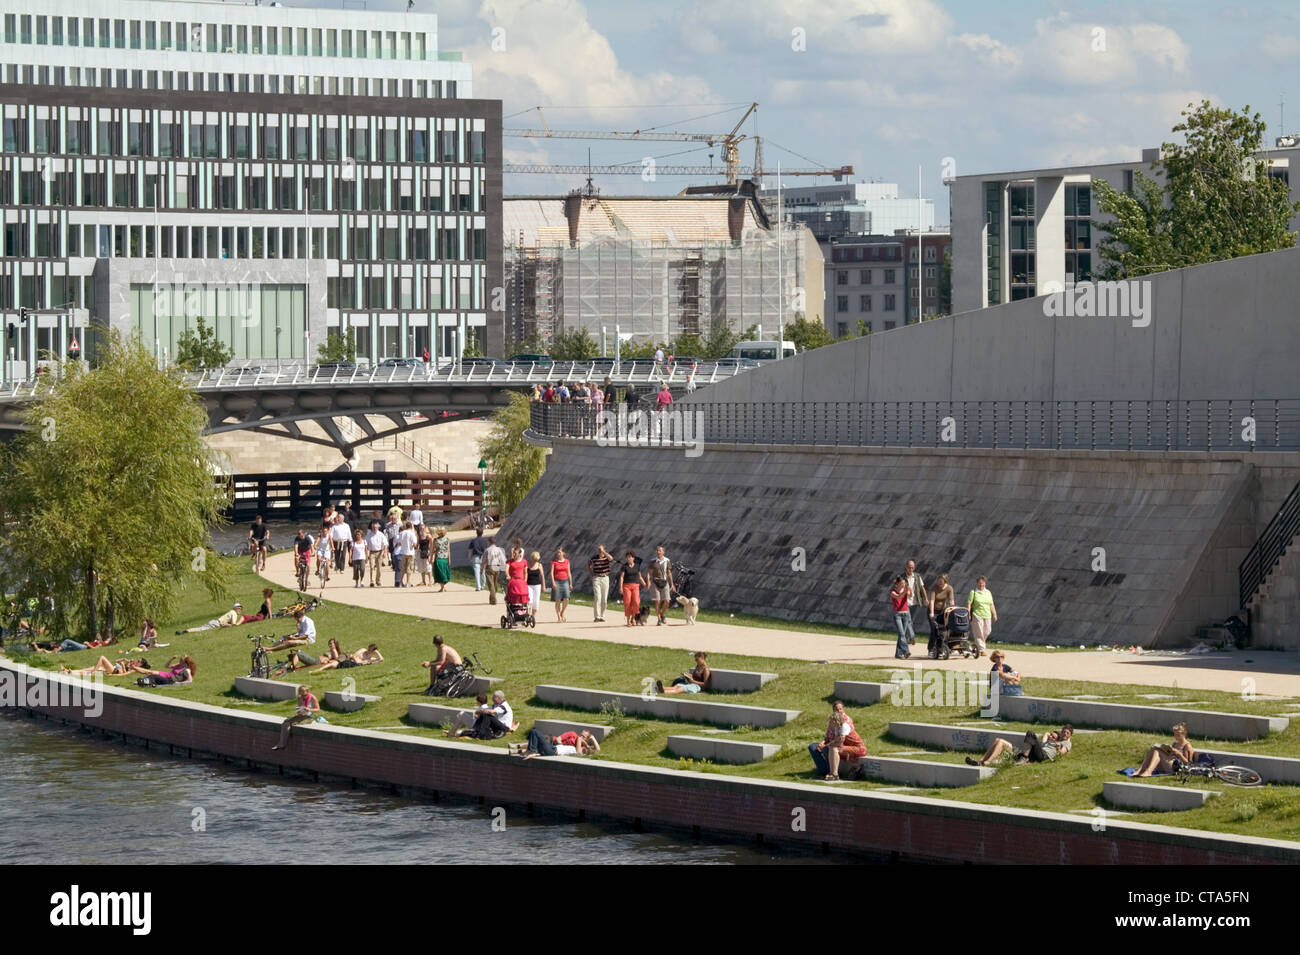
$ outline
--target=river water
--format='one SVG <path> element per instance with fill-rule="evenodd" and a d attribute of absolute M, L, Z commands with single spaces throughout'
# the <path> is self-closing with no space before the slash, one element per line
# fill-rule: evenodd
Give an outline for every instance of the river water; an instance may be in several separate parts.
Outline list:
<path fill-rule="evenodd" d="M 217 762 L 191 761 L 85 735 L 75 729 L 17 717 L 0 717 L 0 863 L 84 864 L 217 863 L 285 863 L 294 861 L 396 864 L 462 863 L 781 864 L 827 861 L 820 857 L 774 854 L 746 846 L 706 842 L 590 824 L 532 820 L 507 810 L 504 829 L 494 831 L 490 806 L 440 804 L 242 771 Z"/>

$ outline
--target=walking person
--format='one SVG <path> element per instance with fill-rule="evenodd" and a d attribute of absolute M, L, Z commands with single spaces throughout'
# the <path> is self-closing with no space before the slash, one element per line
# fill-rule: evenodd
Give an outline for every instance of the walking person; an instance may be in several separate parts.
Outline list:
<path fill-rule="evenodd" d="M 910 643 L 914 638 L 908 597 L 909 592 L 905 578 L 900 575 L 895 577 L 890 596 L 898 638 L 895 659 L 906 659 L 910 657 Z"/>
<path fill-rule="evenodd" d="M 612 555 L 607 551 L 604 545 L 600 543 L 596 555 L 587 561 L 587 571 L 592 581 L 594 622 L 603 622 L 610 591 L 610 572 L 613 561 Z"/>
<path fill-rule="evenodd" d="M 645 578 L 640 569 L 639 562 L 634 552 L 629 550 L 625 555 L 625 562 L 620 566 L 622 599 L 625 618 L 625 626 L 629 627 L 637 625 L 640 608 L 640 589 L 646 583 Z"/>
<path fill-rule="evenodd" d="M 507 560 L 505 551 L 496 542 L 494 537 L 488 539 L 488 545 L 484 553 L 483 560 L 486 567 L 485 575 L 489 594 L 489 603 L 493 605 L 497 604 L 497 594 L 499 590 L 504 590 L 505 582 L 504 577 L 507 570 Z"/>
<path fill-rule="evenodd" d="M 945 626 L 947 614 L 956 605 L 953 589 L 949 583 L 947 574 L 940 574 L 937 579 L 935 588 L 930 592 L 928 605 L 930 633 L 928 649 L 930 657 L 938 657 L 940 650 L 940 641 L 939 630 Z"/>
<path fill-rule="evenodd" d="M 489 546 L 489 539 L 485 537 L 483 528 L 479 526 L 476 530 L 475 537 L 468 543 L 468 550 L 475 578 L 475 592 L 481 592 L 485 587 L 484 555 Z"/>
<path fill-rule="evenodd" d="M 987 577 L 979 576 L 976 582 L 976 587 L 969 592 L 967 607 L 971 617 L 972 638 L 979 658 L 985 655 L 986 645 L 991 635 L 992 626 L 997 620 L 997 613 L 992 594 L 987 587 Z"/>
<path fill-rule="evenodd" d="M 363 537 L 363 532 L 359 529 L 354 532 L 353 540 L 350 546 L 350 560 L 353 572 L 354 587 L 364 587 L 366 563 L 366 547 Z"/>
<path fill-rule="evenodd" d="M 565 617 L 571 593 L 571 580 L 570 563 L 562 546 L 556 548 L 555 556 L 550 565 L 552 599 L 556 609 L 557 622 L 567 622 Z"/>
<path fill-rule="evenodd" d="M 331 525 L 329 535 L 333 551 L 334 563 L 334 570 L 342 573 L 345 569 L 352 539 L 351 529 L 340 513 L 336 513 L 335 522 Z"/>
<path fill-rule="evenodd" d="M 404 587 L 404 571 L 407 560 L 411 558 L 416 546 L 414 535 L 409 529 L 409 524 L 401 527 L 396 536 L 393 547 L 394 587 Z"/>
<path fill-rule="evenodd" d="M 671 561 L 666 557 L 664 547 L 657 545 L 654 558 L 650 562 L 647 575 L 650 595 L 654 602 L 658 621 L 656 626 L 664 626 L 666 622 L 666 615 L 671 599 L 671 593 L 673 588 L 672 567 Z"/>
<path fill-rule="evenodd" d="M 539 552 L 534 551 L 529 556 L 526 572 L 526 581 L 528 589 L 530 610 L 535 616 L 540 610 L 540 599 L 541 593 L 545 586 L 545 575 Z"/>
<path fill-rule="evenodd" d="M 382 586 L 381 581 L 382 559 L 388 548 L 388 537 L 384 534 L 380 521 L 372 520 L 365 538 L 367 553 L 367 561 L 369 572 L 369 586 L 374 587 Z"/>
<path fill-rule="evenodd" d="M 432 533 L 423 524 L 415 526 L 417 540 L 416 569 L 420 575 L 420 587 L 428 586 L 430 574 L 430 556 L 432 540 Z"/>
<path fill-rule="evenodd" d="M 440 585 L 439 593 L 445 592 L 447 583 L 451 581 L 451 567 L 450 563 L 451 543 L 445 527 L 439 526 L 434 533 L 432 544 L 433 552 L 433 574 L 434 582 Z"/>
<path fill-rule="evenodd" d="M 330 566 L 333 559 L 333 547 L 330 535 L 330 529 L 332 525 L 324 524 L 318 537 L 317 544 L 317 567 L 316 572 L 321 581 L 322 589 L 328 581 L 330 574 Z"/>
<path fill-rule="evenodd" d="M 917 608 L 927 609 L 929 604 L 929 596 L 923 578 L 917 571 L 915 561 L 910 559 L 906 563 L 904 575 L 909 589 L 909 608 L 913 617 L 913 629 L 915 629 L 915 612 Z"/>

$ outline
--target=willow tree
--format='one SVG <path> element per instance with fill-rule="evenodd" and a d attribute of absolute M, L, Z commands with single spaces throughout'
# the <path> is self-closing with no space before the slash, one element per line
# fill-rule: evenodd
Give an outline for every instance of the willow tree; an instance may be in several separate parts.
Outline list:
<path fill-rule="evenodd" d="M 545 452 L 543 448 L 529 444 L 523 436 L 530 423 L 530 401 L 526 395 L 512 392 L 508 394 L 509 404 L 498 411 L 493 417 L 493 425 L 487 436 L 480 442 L 479 448 L 492 476 L 488 483 L 488 497 L 496 505 L 503 517 L 515 509 L 541 477 L 545 467 Z"/>
<path fill-rule="evenodd" d="M 161 370 L 138 342 L 111 335 L 93 370 L 71 362 L 54 375 L 41 399 L 26 412 L 27 429 L 4 450 L 0 494 L 6 517 L 2 531 L 10 588 L 23 601 L 53 599 L 53 630 L 66 635 L 109 633 L 115 621 L 136 623 L 144 616 L 163 619 L 174 612 L 181 584 L 197 577 L 215 599 L 226 591 L 224 567 L 211 549 L 210 530 L 222 522 L 228 494 L 215 479 L 214 458 L 202 439 L 207 420 L 203 407 L 176 370 Z"/>

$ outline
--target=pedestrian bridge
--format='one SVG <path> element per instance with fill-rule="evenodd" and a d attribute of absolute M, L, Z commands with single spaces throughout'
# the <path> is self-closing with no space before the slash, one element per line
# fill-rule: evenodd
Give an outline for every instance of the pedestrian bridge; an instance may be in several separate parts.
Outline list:
<path fill-rule="evenodd" d="M 672 366 L 645 360 L 614 363 L 606 358 L 586 361 L 558 362 L 549 367 L 512 363 L 392 366 L 371 368 L 291 364 L 277 367 L 218 368 L 186 376 L 207 410 L 210 434 L 247 430 L 337 447 L 346 459 L 352 457 L 354 446 L 416 428 L 489 413 L 506 404 L 508 392 L 527 392 L 540 382 L 585 380 L 603 383 L 607 376 L 617 388 L 653 389 L 662 381 L 680 390 L 694 373 L 695 384 L 704 386 L 739 373 L 742 369 L 724 365 Z M 0 437 L 27 429 L 26 412 L 48 388 L 48 381 L 40 376 L 35 380 L 0 384 Z M 351 419 L 364 435 L 360 439 L 344 435 L 341 419 Z M 327 434 L 326 438 L 304 433 L 299 423 L 312 420 Z M 387 419 L 391 427 L 377 426 L 373 418 Z"/>

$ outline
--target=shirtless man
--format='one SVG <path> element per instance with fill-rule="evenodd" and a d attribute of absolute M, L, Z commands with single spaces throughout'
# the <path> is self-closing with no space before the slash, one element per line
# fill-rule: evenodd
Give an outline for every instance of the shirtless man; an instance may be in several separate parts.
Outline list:
<path fill-rule="evenodd" d="M 432 661 L 423 661 L 421 666 L 431 670 L 430 684 L 431 688 L 435 684 L 442 673 L 449 667 L 458 667 L 462 665 L 462 658 L 458 651 L 450 646 L 444 644 L 442 636 L 434 636 L 433 643 L 438 653 Z"/>

